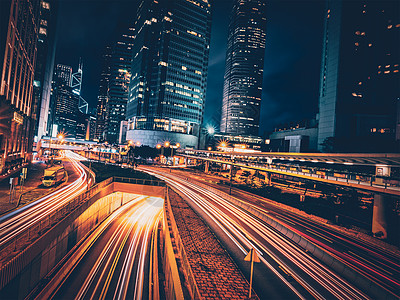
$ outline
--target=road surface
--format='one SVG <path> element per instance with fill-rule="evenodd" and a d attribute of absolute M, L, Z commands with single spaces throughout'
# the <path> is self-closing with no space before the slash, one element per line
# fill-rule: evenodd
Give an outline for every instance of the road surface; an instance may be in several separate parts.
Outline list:
<path fill-rule="evenodd" d="M 227 247 L 230 253 L 245 273 L 249 273 L 242 261 L 251 248 L 255 248 L 260 257 L 261 263 L 255 267 L 255 289 L 258 295 L 267 298 L 271 297 L 270 290 L 274 291 L 274 287 L 269 287 L 269 283 L 265 279 L 265 274 L 272 273 L 284 283 L 287 289 L 291 290 L 292 294 L 302 299 L 313 297 L 319 299 L 364 299 L 369 297 L 325 266 L 296 244 L 251 214 L 233 205 L 229 201 L 202 187 L 172 173 L 168 173 L 165 169 L 141 168 L 147 172 L 165 180 L 179 191 L 186 197 L 190 204 L 203 218 Z M 287 291 L 282 290 L 283 295 L 287 295 Z"/>
<path fill-rule="evenodd" d="M 51 298 L 56 299 L 143 299 L 148 298 L 150 249 L 152 234 L 156 231 L 162 215 L 163 199 L 154 197 L 139 196 L 116 211 L 97 228 L 74 253 L 64 266 L 35 299 Z"/>

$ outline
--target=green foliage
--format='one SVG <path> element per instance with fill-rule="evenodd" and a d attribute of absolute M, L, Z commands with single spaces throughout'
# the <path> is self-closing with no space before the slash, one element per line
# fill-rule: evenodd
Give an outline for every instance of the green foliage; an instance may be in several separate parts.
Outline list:
<path fill-rule="evenodd" d="M 96 183 L 100 182 L 110 177 L 123 177 L 140 179 L 157 180 L 157 178 L 146 173 L 141 172 L 130 168 L 121 168 L 120 166 L 110 165 L 102 163 L 96 162 L 92 162 L 91 165 L 92 170 L 96 173 Z M 83 162 L 88 168 L 91 162 L 85 161 Z"/>

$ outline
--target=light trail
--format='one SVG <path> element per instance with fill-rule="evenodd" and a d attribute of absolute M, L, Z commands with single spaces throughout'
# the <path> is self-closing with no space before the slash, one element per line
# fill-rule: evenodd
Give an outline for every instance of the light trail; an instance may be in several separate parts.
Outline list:
<path fill-rule="evenodd" d="M 295 280 L 314 297 L 318 299 L 323 299 L 327 296 L 332 296 L 338 299 L 364 299 L 369 297 L 330 270 L 287 238 L 269 227 L 268 225 L 219 196 L 205 189 L 171 174 L 151 169 L 145 169 L 145 171 L 166 181 L 188 197 L 191 201 L 194 204 L 213 220 L 225 233 L 230 232 L 229 236 L 242 252 L 245 248 L 245 253 L 257 244 L 256 249 L 264 255 L 260 257 L 261 261 L 277 275 L 295 294 L 301 298 L 306 298 L 306 295 L 302 295 L 285 279 L 280 270 L 272 267 L 264 256 L 268 256 L 284 269 L 288 271 Z"/>
<path fill-rule="evenodd" d="M 82 254 L 78 261 L 68 273 L 68 277 L 63 279 L 59 286 L 54 287 L 52 281 L 45 289 L 56 290 L 51 294 L 51 298 L 60 299 L 125 299 L 129 298 L 138 299 L 144 299 L 144 288 L 146 284 L 144 274 L 149 271 L 148 264 L 150 247 L 149 242 L 153 233 L 158 227 L 163 211 L 163 198 L 141 196 L 126 204 L 116 211 L 100 225 L 99 229 L 94 232 L 80 248 L 76 252 Z M 71 264 L 77 258 L 72 258 L 65 265 Z M 54 279 L 64 273 L 60 270 L 60 274 L 55 274 Z"/>
<path fill-rule="evenodd" d="M 382 247 L 378 247 L 370 241 L 357 236 L 353 236 L 335 228 L 324 224 L 307 215 L 303 215 L 289 209 L 285 209 L 275 203 L 275 202 L 239 189 L 235 189 L 233 194 L 247 205 L 263 214 L 276 219 L 274 220 L 323 249 L 329 255 L 340 261 L 356 272 L 361 274 L 366 278 L 372 281 L 388 293 L 393 295 L 396 299 L 400 297 L 400 257 L 393 252 Z M 219 190 L 225 188 L 214 184 L 206 184 L 212 186 L 212 190 Z M 187 173 L 183 173 L 180 178 L 187 178 Z M 196 176 L 191 179 L 192 182 Z"/>
<path fill-rule="evenodd" d="M 52 215 L 60 209 L 64 207 L 69 202 L 87 189 L 87 174 L 84 168 L 79 163 L 77 159 L 83 158 L 70 151 L 66 151 L 65 156 L 71 163 L 75 171 L 79 176 L 75 181 L 61 188 L 50 194 L 45 196 L 14 211 L 1 217 L 0 220 L 0 247 L 16 238 L 19 234 Z"/>

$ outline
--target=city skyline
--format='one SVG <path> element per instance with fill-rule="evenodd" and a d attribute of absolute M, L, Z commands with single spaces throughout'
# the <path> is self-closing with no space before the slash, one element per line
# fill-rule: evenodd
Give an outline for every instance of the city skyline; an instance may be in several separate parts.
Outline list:
<path fill-rule="evenodd" d="M 324 1 L 304 2 L 299 3 L 294 1 L 284 5 L 278 1 L 270 1 L 267 6 L 267 14 L 268 24 L 266 52 L 270 54 L 265 56 L 263 89 L 261 111 L 261 128 L 258 134 L 263 135 L 265 130 L 271 131 L 280 124 L 299 119 L 310 118 L 317 112 L 318 90 L 319 71 L 321 60 L 320 53 L 322 46 L 323 17 Z M 82 56 L 87 68 L 83 90 L 84 98 L 89 101 L 92 107 L 96 106 L 96 102 L 101 70 L 101 64 L 97 63 L 101 58 L 101 51 L 113 36 L 118 36 L 125 28 L 136 12 L 138 1 L 127 2 L 121 1 L 114 5 L 110 5 L 106 3 L 99 3 L 96 9 L 105 21 L 95 28 L 89 24 L 90 20 L 86 15 L 94 8 L 84 2 L 78 7 L 62 2 L 60 22 L 67 22 L 71 25 L 62 27 L 58 44 L 57 63 L 76 62 L 76 57 Z M 229 13 L 231 9 L 233 1 L 215 1 L 212 7 L 213 12 L 208 83 L 207 97 L 205 106 L 204 125 L 219 126 L 222 102 L 223 86 L 223 79 L 228 32 Z M 93 44 L 102 46 L 88 48 L 78 41 L 90 39 Z M 294 87 L 295 91 L 290 91 L 285 87 L 289 83 Z M 300 35 L 304 35 L 304 40 L 300 39 Z M 292 48 L 293 43 L 298 46 Z M 80 30 L 74 30 L 75 26 Z"/>
<path fill-rule="evenodd" d="M 266 299 L 400 299 L 400 97 L 400 2 L 393 0 L 269 0 L 0 0 L 0 299 Z"/>

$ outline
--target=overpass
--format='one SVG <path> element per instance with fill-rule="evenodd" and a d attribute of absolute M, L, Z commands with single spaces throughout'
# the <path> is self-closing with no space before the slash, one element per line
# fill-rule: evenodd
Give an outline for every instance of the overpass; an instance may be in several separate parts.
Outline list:
<path fill-rule="evenodd" d="M 383 238 L 387 237 L 386 209 L 394 198 L 400 196 L 400 182 L 399 178 L 391 176 L 400 170 L 400 154 L 381 154 L 303 153 L 245 152 L 228 152 L 185 149 L 178 149 L 175 155 L 183 157 L 186 165 L 190 159 L 196 164 L 199 160 L 205 164 L 205 173 L 209 171 L 210 163 L 214 163 L 259 171 L 267 173 L 266 182 L 270 184 L 273 174 L 289 176 L 300 179 L 323 183 L 341 187 L 363 190 L 374 194 L 374 203 L 372 229 L 373 234 L 381 234 Z"/>

